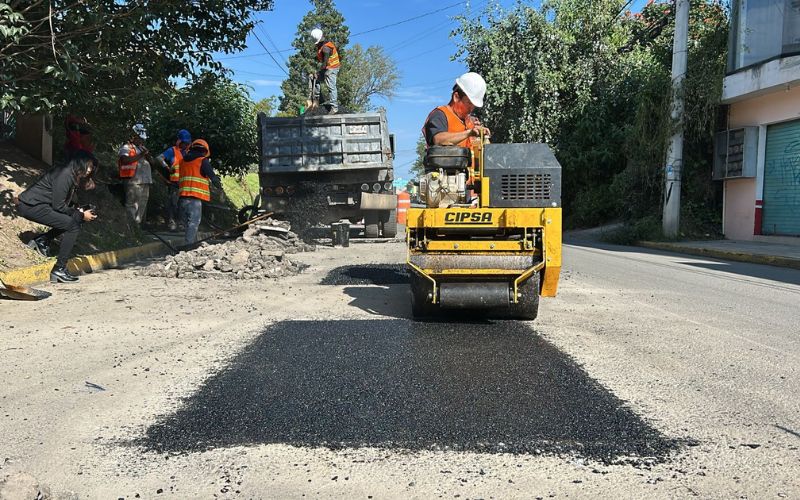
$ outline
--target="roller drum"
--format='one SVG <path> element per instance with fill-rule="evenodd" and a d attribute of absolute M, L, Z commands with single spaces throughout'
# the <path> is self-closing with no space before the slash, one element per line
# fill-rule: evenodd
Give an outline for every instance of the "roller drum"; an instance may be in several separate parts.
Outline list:
<path fill-rule="evenodd" d="M 460 282 L 440 283 L 439 290 L 439 302 L 441 308 L 452 309 L 485 309 L 499 307 L 507 307 L 511 300 L 509 282 L 486 282 L 480 283 Z"/>

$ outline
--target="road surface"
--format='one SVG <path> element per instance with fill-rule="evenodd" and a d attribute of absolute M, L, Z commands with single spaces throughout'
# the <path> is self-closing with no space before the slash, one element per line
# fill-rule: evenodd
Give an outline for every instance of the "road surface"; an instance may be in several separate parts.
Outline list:
<path fill-rule="evenodd" d="M 40 303 L 0 302 L 0 480 L 8 477 L 7 491 L 19 491 L 35 480 L 55 498 L 429 498 L 700 497 L 793 498 L 800 496 L 800 330 L 796 305 L 800 296 L 800 272 L 590 243 L 566 245 L 559 297 L 542 301 L 539 319 L 533 323 L 460 321 L 421 323 L 411 321 L 402 243 L 355 243 L 348 249 L 324 248 L 300 257 L 312 266 L 301 275 L 278 281 L 167 280 L 137 276 L 134 268 L 86 276 L 76 285 L 46 286 L 55 296 Z"/>

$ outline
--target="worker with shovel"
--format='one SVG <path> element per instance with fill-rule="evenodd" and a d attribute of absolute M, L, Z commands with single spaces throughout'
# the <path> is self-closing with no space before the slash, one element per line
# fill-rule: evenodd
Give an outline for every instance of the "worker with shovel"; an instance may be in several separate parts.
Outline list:
<path fill-rule="evenodd" d="M 51 241 L 61 235 L 61 242 L 56 262 L 50 274 L 50 281 L 53 283 L 78 281 L 78 277 L 71 274 L 65 266 L 78 236 L 82 223 L 94 220 L 97 216 L 92 208 L 71 208 L 70 203 L 77 187 L 84 181 L 90 178 L 97 164 L 95 157 L 86 151 L 76 151 L 66 165 L 55 167 L 42 176 L 37 182 L 19 195 L 18 213 L 28 220 L 51 227 L 50 231 L 32 240 L 37 250 L 46 255 Z"/>
<path fill-rule="evenodd" d="M 320 65 L 316 74 L 316 78 L 313 83 L 311 110 L 318 107 L 319 103 L 322 83 L 324 80 L 328 93 L 328 102 L 326 105 L 330 114 L 334 114 L 338 112 L 338 102 L 337 79 L 340 66 L 340 60 L 338 51 L 333 42 L 324 40 L 322 29 L 316 28 L 311 31 L 311 36 L 316 46 L 317 52 L 316 59 Z"/>

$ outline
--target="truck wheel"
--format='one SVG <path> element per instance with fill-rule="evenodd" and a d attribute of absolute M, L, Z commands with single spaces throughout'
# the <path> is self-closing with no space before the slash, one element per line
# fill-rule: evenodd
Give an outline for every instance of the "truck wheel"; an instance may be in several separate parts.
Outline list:
<path fill-rule="evenodd" d="M 534 275 L 521 285 L 518 291 L 521 295 L 518 303 L 509 305 L 507 309 L 507 317 L 512 319 L 527 320 L 535 320 L 538 314 L 539 296 L 539 273 L 534 273 Z"/>
<path fill-rule="evenodd" d="M 428 297 L 431 287 L 429 280 L 421 276 L 415 271 L 409 270 L 410 281 L 411 301 L 412 315 L 413 319 L 418 319 L 434 317 L 439 309 L 429 301 Z"/>
<path fill-rule="evenodd" d="M 377 211 L 368 211 L 364 213 L 365 233 L 365 238 L 379 238 L 379 217 Z"/>
<path fill-rule="evenodd" d="M 396 210 L 389 210 L 381 213 L 382 234 L 384 238 L 395 238 L 397 233 L 397 227 Z"/>

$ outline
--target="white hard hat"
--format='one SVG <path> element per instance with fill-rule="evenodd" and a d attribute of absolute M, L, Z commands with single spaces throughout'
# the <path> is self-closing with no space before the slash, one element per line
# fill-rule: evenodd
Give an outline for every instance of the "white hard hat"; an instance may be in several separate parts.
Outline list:
<path fill-rule="evenodd" d="M 145 126 L 142 124 L 135 124 L 133 127 L 133 132 L 141 138 L 141 139 L 146 140 L 147 138 L 147 132 Z"/>
<path fill-rule="evenodd" d="M 311 36 L 313 39 L 315 43 L 319 43 L 323 36 L 323 33 L 321 29 L 317 28 L 316 28 L 311 31 Z"/>
<path fill-rule="evenodd" d="M 474 72 L 469 72 L 462 75 L 455 80 L 455 84 L 463 91 L 475 107 L 479 108 L 483 106 L 483 101 L 487 87 L 485 81 L 482 76 Z"/>

